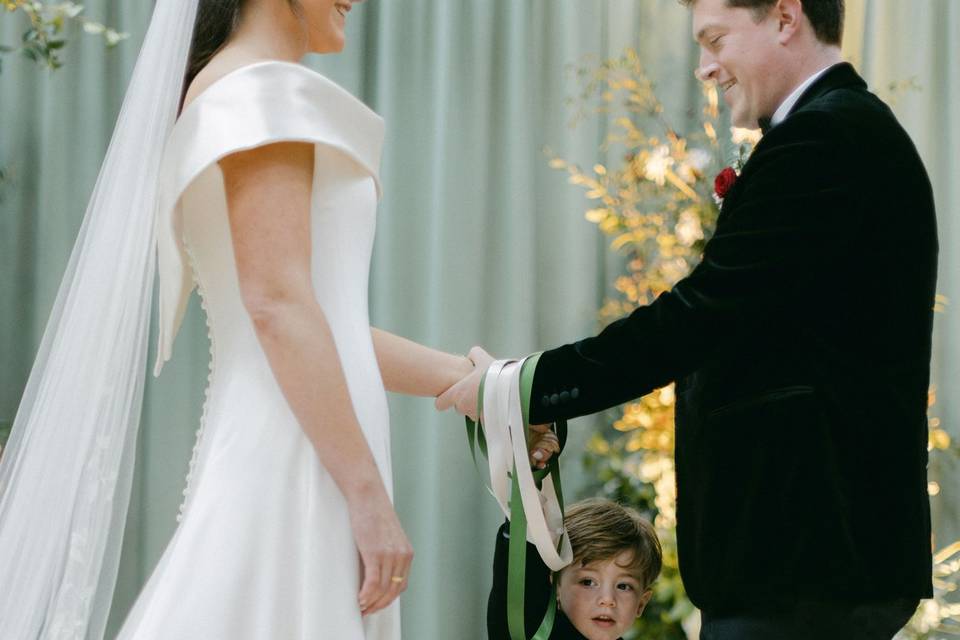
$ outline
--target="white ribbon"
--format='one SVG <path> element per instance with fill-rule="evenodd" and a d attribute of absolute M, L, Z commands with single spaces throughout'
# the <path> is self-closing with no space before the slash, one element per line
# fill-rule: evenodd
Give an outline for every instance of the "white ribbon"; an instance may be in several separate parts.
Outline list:
<path fill-rule="evenodd" d="M 510 518 L 511 472 L 518 482 L 524 514 L 527 520 L 527 541 L 534 544 L 545 564 L 553 571 L 559 571 L 572 562 L 573 554 L 565 528 L 552 473 L 543 478 L 542 487 L 538 492 L 531 469 L 526 434 L 520 397 L 520 375 L 524 361 L 500 360 L 494 362 L 487 370 L 484 381 L 483 414 L 482 426 L 487 444 L 487 455 L 491 481 L 491 491 L 507 518 Z"/>

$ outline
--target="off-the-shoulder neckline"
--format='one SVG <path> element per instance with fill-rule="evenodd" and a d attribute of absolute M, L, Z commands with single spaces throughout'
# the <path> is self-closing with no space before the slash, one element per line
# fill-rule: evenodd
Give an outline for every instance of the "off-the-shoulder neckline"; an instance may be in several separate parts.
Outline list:
<path fill-rule="evenodd" d="M 262 66 L 275 65 L 290 67 L 303 72 L 325 83 L 353 101 L 360 107 L 367 111 L 377 118 L 381 117 L 361 100 L 329 78 L 304 64 L 276 59 L 265 59 L 243 65 L 228 72 L 210 84 L 182 109 L 177 119 L 179 121 L 208 95 L 215 88 L 234 76 Z"/>

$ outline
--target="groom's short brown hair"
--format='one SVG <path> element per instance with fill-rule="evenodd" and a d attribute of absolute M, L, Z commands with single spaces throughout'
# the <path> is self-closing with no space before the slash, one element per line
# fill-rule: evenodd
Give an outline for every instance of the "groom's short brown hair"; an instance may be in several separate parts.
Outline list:
<path fill-rule="evenodd" d="M 632 553 L 625 568 L 640 581 L 643 589 L 649 588 L 660 573 L 662 564 L 662 549 L 653 526 L 633 509 L 609 500 L 598 498 L 590 498 L 573 504 L 567 508 L 564 521 L 570 539 L 573 552 L 573 565 L 583 566 L 593 562 L 614 559 L 625 551 Z"/>
<path fill-rule="evenodd" d="M 801 0 L 803 11 L 810 21 L 820 42 L 830 45 L 840 45 L 842 40 L 845 6 L 845 0 Z M 726 6 L 753 9 L 757 21 L 766 16 L 770 9 L 779 0 L 726 0 Z M 685 6 L 692 6 L 698 0 L 679 0 Z"/>

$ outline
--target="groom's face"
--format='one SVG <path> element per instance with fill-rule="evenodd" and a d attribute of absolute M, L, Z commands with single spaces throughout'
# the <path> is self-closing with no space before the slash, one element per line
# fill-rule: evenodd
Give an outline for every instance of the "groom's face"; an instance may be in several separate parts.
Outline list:
<path fill-rule="evenodd" d="M 756 128 L 759 117 L 771 117 L 779 105 L 781 75 L 778 71 L 782 54 L 780 23 L 778 19 L 778 3 L 760 17 L 752 9 L 727 6 L 726 0 L 696 0 L 692 7 L 694 37 L 700 46 L 701 55 L 697 75 L 701 80 L 715 82 L 722 93 L 726 104 L 730 107 L 733 124 L 739 127 Z"/>

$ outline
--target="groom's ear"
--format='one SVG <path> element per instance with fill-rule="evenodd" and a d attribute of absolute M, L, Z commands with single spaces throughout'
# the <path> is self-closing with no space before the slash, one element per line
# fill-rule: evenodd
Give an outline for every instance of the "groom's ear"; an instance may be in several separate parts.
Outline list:
<path fill-rule="evenodd" d="M 779 0 L 774 8 L 772 17 L 778 22 L 779 28 L 779 33 L 778 40 L 781 45 L 787 44 L 796 34 L 801 23 L 805 18 L 800 0 Z"/>

